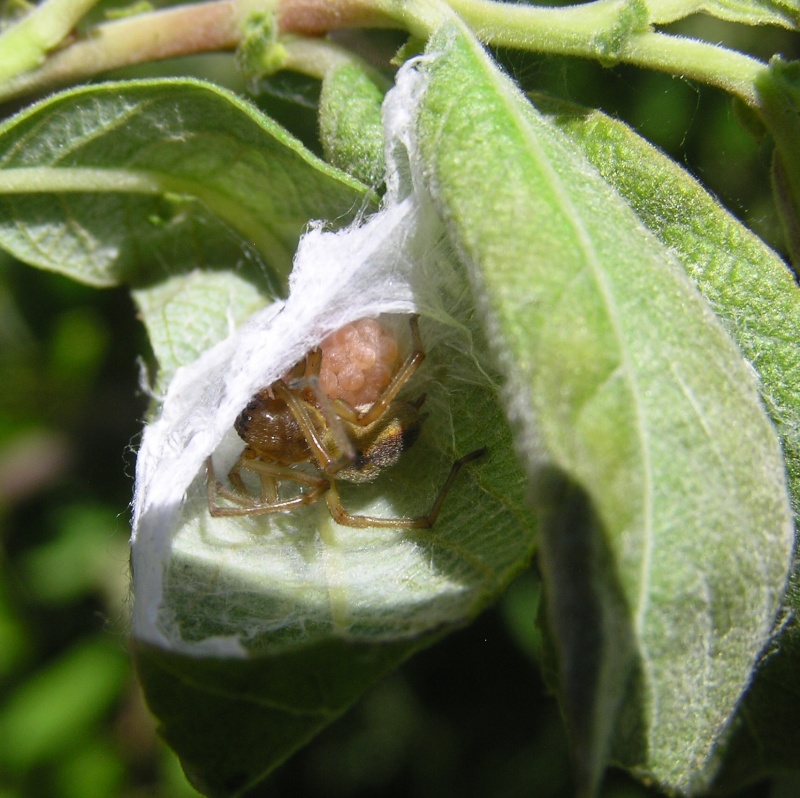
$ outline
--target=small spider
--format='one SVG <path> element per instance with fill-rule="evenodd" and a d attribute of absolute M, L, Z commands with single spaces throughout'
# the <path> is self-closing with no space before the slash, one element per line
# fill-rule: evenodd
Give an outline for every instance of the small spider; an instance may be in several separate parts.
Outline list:
<path fill-rule="evenodd" d="M 455 461 L 428 514 L 419 517 L 381 518 L 351 514 L 343 507 L 336 485 L 337 480 L 359 483 L 373 481 L 383 469 L 395 464 L 405 450 L 417 439 L 424 416 L 420 412 L 425 396 L 410 402 L 395 398 L 425 358 L 418 326 L 418 316 L 410 316 L 412 351 L 402 364 L 397 368 L 397 346 L 390 332 L 373 319 L 362 319 L 333 333 L 282 378 L 256 393 L 235 421 L 235 429 L 246 445 L 228 476 L 231 487 L 224 486 L 216 479 L 211 457 L 206 461 L 209 512 L 213 517 L 255 515 L 289 511 L 325 498 L 332 517 L 340 524 L 355 527 L 428 528 L 434 524 L 448 492 L 462 467 L 487 452 L 483 447 Z M 252 495 L 240 474 L 244 470 L 258 476 L 262 488 L 259 496 Z M 281 483 L 294 483 L 299 489 L 282 498 L 279 488 Z"/>

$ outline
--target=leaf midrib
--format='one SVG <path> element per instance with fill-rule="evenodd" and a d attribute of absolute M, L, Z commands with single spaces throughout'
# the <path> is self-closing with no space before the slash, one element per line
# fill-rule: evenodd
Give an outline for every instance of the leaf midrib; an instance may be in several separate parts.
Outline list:
<path fill-rule="evenodd" d="M 567 211 L 565 215 L 568 225 L 575 231 L 579 250 L 584 254 L 584 260 L 599 290 L 607 316 L 611 324 L 625 378 L 632 398 L 643 468 L 644 527 L 643 532 L 644 547 L 641 560 L 641 581 L 635 616 L 634 628 L 639 642 L 644 645 L 643 630 L 647 611 L 653 552 L 653 468 L 649 445 L 649 431 L 640 386 L 633 367 L 629 348 L 626 344 L 617 305 L 608 281 L 605 276 L 590 235 L 574 205 L 563 181 L 552 167 L 549 158 L 542 151 L 525 118 L 515 112 L 516 104 L 507 97 L 507 88 L 490 73 L 495 86 L 495 96 L 501 97 L 507 113 L 527 144 L 527 150 L 533 157 L 539 169 L 547 178 L 561 207 Z"/>
<path fill-rule="evenodd" d="M 124 193 L 154 195 L 171 194 L 194 197 L 238 232 L 270 262 L 279 262 L 281 256 L 285 262 L 290 262 L 291 256 L 284 243 L 289 227 L 268 223 L 275 216 L 268 214 L 256 216 L 228 193 L 211 188 L 189 178 L 179 178 L 150 170 L 71 167 L 49 167 L 28 167 L 0 170 L 0 194 L 45 193 Z"/>

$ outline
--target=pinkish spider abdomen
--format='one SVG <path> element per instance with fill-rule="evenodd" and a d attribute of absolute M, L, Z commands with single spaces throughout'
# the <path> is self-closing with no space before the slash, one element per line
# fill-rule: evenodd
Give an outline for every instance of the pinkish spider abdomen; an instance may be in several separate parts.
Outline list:
<path fill-rule="evenodd" d="M 370 405 L 378 399 L 389 384 L 397 369 L 398 355 L 398 346 L 393 333 L 384 327 L 376 319 L 362 319 L 346 325 L 328 336 L 321 344 L 322 360 L 320 371 L 320 384 L 323 392 L 331 399 L 341 399 L 354 407 Z"/>

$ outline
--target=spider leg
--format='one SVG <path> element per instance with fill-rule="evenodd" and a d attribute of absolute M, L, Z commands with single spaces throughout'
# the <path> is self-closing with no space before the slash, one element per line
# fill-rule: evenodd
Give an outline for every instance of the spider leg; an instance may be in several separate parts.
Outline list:
<path fill-rule="evenodd" d="M 252 464 L 258 462 L 257 456 L 248 446 L 242 453 L 228 475 L 228 479 L 238 494 L 243 497 L 248 497 L 250 493 L 241 476 L 241 469 L 244 468 L 256 473 L 256 469 L 252 468 Z M 264 473 L 259 474 L 261 482 L 261 504 L 278 502 L 277 482 L 274 476 Z"/>
<path fill-rule="evenodd" d="M 332 474 L 350 464 L 357 456 L 351 440 L 342 423 L 342 418 L 349 417 L 339 413 L 335 407 L 341 400 L 332 401 L 322 390 L 319 379 L 322 360 L 322 352 L 320 348 L 314 348 L 305 358 L 303 376 L 292 380 L 287 387 L 292 392 L 299 389 L 304 392 L 309 389 L 314 398 L 309 398 L 307 394 L 294 395 L 295 401 L 290 402 L 281 394 L 304 432 L 307 441 L 317 457 L 319 465 L 326 474 Z M 333 457 L 317 433 L 307 414 L 302 412 L 301 402 L 316 403 L 315 412 L 321 412 L 329 430 L 340 453 L 337 457 Z M 313 441 L 308 435 L 316 436 Z M 350 408 L 350 415 L 356 412 Z M 342 402 L 348 410 L 349 405 Z"/>
<path fill-rule="evenodd" d="M 331 481 L 329 490 L 325 494 L 326 501 L 330 512 L 335 521 L 344 526 L 359 528 L 375 527 L 382 528 L 413 529 L 429 529 L 435 524 L 447 495 L 463 466 L 487 453 L 488 449 L 484 447 L 468 454 L 455 461 L 452 466 L 449 475 L 440 489 L 428 514 L 422 516 L 410 518 L 383 518 L 351 514 L 343 506 L 335 483 Z"/>
<path fill-rule="evenodd" d="M 425 354 L 419 330 L 419 314 L 414 314 L 409 317 L 409 323 L 412 339 L 412 351 L 382 393 L 369 408 L 359 413 L 347 403 L 341 400 L 335 402 L 336 411 L 339 416 L 356 425 L 366 427 L 382 416 L 405 384 L 417 370 L 425 358 Z"/>
<path fill-rule="evenodd" d="M 231 469 L 228 475 L 229 480 L 236 490 L 243 494 L 247 495 L 247 489 L 240 474 L 241 469 L 243 465 L 244 456 L 242 455 Z M 211 458 L 209 457 L 208 462 L 209 466 L 208 467 L 213 470 L 213 466 L 211 463 Z"/>
<path fill-rule="evenodd" d="M 298 424 L 321 469 L 327 474 L 332 474 L 351 463 L 355 458 L 356 454 L 353 444 L 344 428 L 341 420 L 332 408 L 330 400 L 321 390 L 317 377 L 313 375 L 302 380 L 313 389 L 318 398 L 321 411 L 298 397 L 283 381 L 278 381 L 274 387 L 275 395 L 285 402 Z M 340 450 L 338 456 L 333 456 L 313 422 L 311 416 L 311 412 L 317 413 L 321 412 L 331 431 Z"/>
<path fill-rule="evenodd" d="M 318 377 L 320 373 L 322 354 L 321 350 L 319 348 L 315 348 L 306 355 L 305 362 L 304 373 L 303 375 L 305 378 Z"/>
<path fill-rule="evenodd" d="M 316 502 L 330 487 L 329 480 L 276 464 L 248 458 L 242 456 L 232 470 L 236 477 L 230 480 L 235 489 L 226 488 L 216 479 L 211 456 L 206 460 L 207 478 L 207 488 L 209 511 L 213 517 L 246 516 L 285 512 Z M 243 467 L 258 475 L 262 483 L 262 493 L 260 501 L 256 501 L 247 491 L 239 472 Z M 280 499 L 277 492 L 278 481 L 291 481 L 311 488 L 287 499 Z M 221 504 L 219 498 L 229 501 L 231 505 Z"/>

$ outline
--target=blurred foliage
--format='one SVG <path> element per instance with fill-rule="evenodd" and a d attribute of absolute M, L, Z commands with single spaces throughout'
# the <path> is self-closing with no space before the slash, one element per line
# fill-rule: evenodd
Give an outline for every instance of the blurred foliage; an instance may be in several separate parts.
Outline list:
<path fill-rule="evenodd" d="M 159 741 L 131 674 L 126 648 L 128 596 L 127 536 L 136 440 L 147 406 L 136 360 L 147 355 L 147 343 L 126 291 L 96 291 L 0 258 L 0 750 L 0 798 L 90 798 L 194 795 L 172 754 Z M 509 589 L 500 606 L 416 658 L 376 687 L 352 711 L 276 772 L 257 793 L 272 796 L 460 798 L 570 797 L 570 767 L 561 716 L 538 676 L 539 637 L 535 627 L 536 581 L 526 574 Z M 780 238 L 769 193 L 767 149 L 741 127 L 729 100 L 721 93 L 662 75 L 625 68 L 606 69 L 594 63 L 503 52 L 499 58 L 526 88 L 547 92 L 619 115 L 700 178 L 727 206 L 775 247 Z M 255 102 L 315 149 L 317 86 L 304 78 L 284 76 L 259 84 Z M 797 38 L 772 29 L 746 29 L 699 17 L 684 22 L 680 31 L 722 41 L 765 58 L 776 51 L 797 59 Z M 137 69 L 136 74 L 195 74 L 243 92 L 229 56 L 205 56 Z M 348 43 L 373 61 L 386 63 L 402 41 L 392 32 L 346 34 Z M 784 798 L 800 794 L 798 776 L 783 776 L 739 795 Z M 604 798 L 631 798 L 653 794 L 622 774 L 611 772 L 603 789 Z"/>
<path fill-rule="evenodd" d="M 194 796 L 172 754 L 157 742 L 153 723 L 143 705 L 129 665 L 125 639 L 128 592 L 127 509 L 132 487 L 133 446 L 147 403 L 138 385 L 137 359 L 147 348 L 126 291 L 98 292 L 51 274 L 35 271 L 6 259 L 0 263 L 0 741 L 0 796 L 86 798 L 131 795 Z"/>

